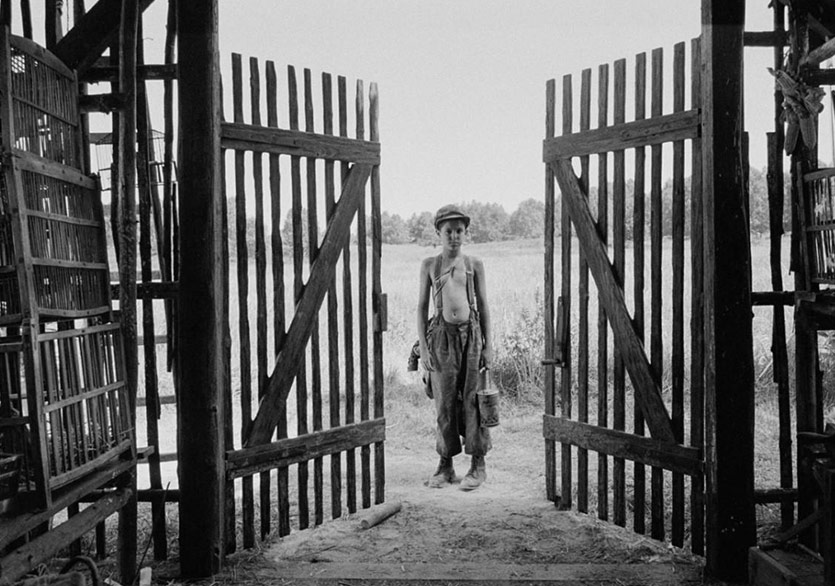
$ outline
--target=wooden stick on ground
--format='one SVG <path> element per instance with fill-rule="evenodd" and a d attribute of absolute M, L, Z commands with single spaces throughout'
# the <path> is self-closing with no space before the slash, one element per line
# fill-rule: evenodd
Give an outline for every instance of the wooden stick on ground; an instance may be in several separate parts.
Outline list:
<path fill-rule="evenodd" d="M 401 501 L 394 501 L 381 504 L 368 509 L 361 515 L 359 527 L 364 530 L 375 526 L 392 516 L 401 510 L 402 506 Z"/>

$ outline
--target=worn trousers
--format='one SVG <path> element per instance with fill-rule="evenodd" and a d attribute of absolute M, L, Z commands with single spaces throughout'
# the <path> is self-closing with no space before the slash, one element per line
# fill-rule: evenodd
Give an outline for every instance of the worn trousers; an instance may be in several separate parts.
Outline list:
<path fill-rule="evenodd" d="M 448 323 L 440 316 L 434 316 L 427 331 L 427 341 L 435 366 L 430 376 L 437 416 L 436 447 L 440 457 L 451 457 L 461 453 L 463 440 L 465 454 L 483 457 L 491 447 L 489 429 L 481 427 L 477 393 L 479 389 L 479 369 L 483 344 L 481 331 L 477 316 L 472 312 L 469 322 L 458 324 Z"/>

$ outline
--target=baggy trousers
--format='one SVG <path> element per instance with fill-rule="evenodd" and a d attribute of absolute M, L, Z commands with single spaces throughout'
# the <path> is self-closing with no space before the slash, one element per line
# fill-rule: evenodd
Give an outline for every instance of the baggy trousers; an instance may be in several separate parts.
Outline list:
<path fill-rule="evenodd" d="M 447 323 L 441 316 L 434 316 L 427 331 L 428 344 L 436 369 L 430 373 L 437 418 L 437 451 L 441 457 L 451 457 L 461 453 L 463 436 L 465 453 L 474 456 L 484 456 L 491 447 L 489 430 L 481 427 L 477 393 L 479 384 L 479 368 L 483 343 L 480 326 L 475 312 L 471 312 L 471 320 L 460 324 Z"/>

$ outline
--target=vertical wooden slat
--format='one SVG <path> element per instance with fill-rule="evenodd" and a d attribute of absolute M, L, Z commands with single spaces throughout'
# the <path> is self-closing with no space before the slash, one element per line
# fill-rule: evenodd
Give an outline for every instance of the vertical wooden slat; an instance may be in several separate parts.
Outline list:
<path fill-rule="evenodd" d="M 633 211 L 632 227 L 633 235 L 633 294 L 634 300 L 633 323 L 639 338 L 643 341 L 645 336 L 645 181 L 646 151 L 645 147 L 636 147 L 635 152 L 634 168 Z M 634 511 L 633 528 L 636 533 L 643 534 L 646 530 L 645 520 L 646 482 L 645 465 L 635 462 L 633 468 L 634 500 Z M 639 53 L 635 59 L 635 120 L 643 120 L 646 116 L 646 53 Z M 633 412 L 633 434 L 644 435 L 644 419 L 640 405 L 635 400 Z"/>
<path fill-rule="evenodd" d="M 248 176 L 246 171 L 244 150 L 236 150 L 234 155 L 235 163 L 236 238 L 238 316 L 237 320 L 239 331 L 240 363 L 241 438 L 247 438 L 252 420 L 252 395 L 250 333 L 248 302 L 249 291 L 246 206 Z M 243 547 L 252 548 L 255 542 L 254 519 L 254 493 L 252 476 L 242 478 Z M 241 54 L 232 54 L 233 80 L 233 120 L 237 123 L 243 123 L 243 78 Z"/>
<path fill-rule="evenodd" d="M 609 348 L 608 341 L 608 322 L 603 304 L 598 303 L 598 367 L 597 426 L 608 428 L 608 404 L 609 400 L 608 365 Z M 608 242 L 608 153 L 598 154 L 598 176 L 597 229 L 601 242 L 606 246 Z M 603 453 L 598 453 L 598 496 L 597 509 L 599 518 L 605 520 L 609 519 L 609 479 L 608 456 Z M 605 128 L 608 124 L 609 64 L 599 65 L 598 76 L 598 128 Z"/>
<path fill-rule="evenodd" d="M 691 231 L 690 235 L 691 249 L 691 350 L 690 401 L 690 446 L 704 448 L 704 289 L 703 262 L 704 247 L 701 138 L 693 138 L 691 149 Z M 691 550 L 698 555 L 704 555 L 704 475 L 696 475 L 691 478 L 691 528 Z M 696 37 L 691 44 L 691 99 L 693 109 L 701 106 L 701 43 Z"/>
<path fill-rule="evenodd" d="M 272 273 L 273 285 L 273 331 L 274 355 L 278 355 L 284 344 L 285 324 L 284 254 L 281 230 L 276 227 L 282 226 L 281 187 L 281 179 L 279 155 L 272 153 L 268 156 L 269 168 L 269 185 L 270 193 Z M 290 533 L 290 518 L 289 473 L 288 467 L 284 466 L 277 469 L 277 500 L 279 537 Z M 278 126 L 278 98 L 276 69 L 274 61 L 267 61 L 266 77 L 267 125 L 274 128 Z M 288 436 L 287 408 L 285 403 L 280 411 L 277 427 L 277 435 L 280 440 Z M 302 491 L 301 478 L 299 482 L 299 523 L 302 523 L 302 502 L 307 503 L 307 486 L 306 475 Z M 304 519 L 306 524 L 307 518 L 305 514 Z"/>
<path fill-rule="evenodd" d="M 570 331 L 571 261 L 571 220 L 566 202 L 562 198 L 561 215 L 561 242 L 560 246 L 561 258 L 561 298 L 564 314 L 564 327 Z M 560 413 L 563 418 L 570 419 L 572 414 L 571 387 L 571 355 L 570 348 L 563 348 L 563 367 L 561 371 L 560 390 Z M 562 490 L 561 501 L 561 507 L 570 507 L 572 502 L 572 470 L 571 445 L 564 442 L 561 447 Z M 563 76 L 562 130 L 563 135 L 571 134 L 573 123 L 573 92 L 571 76 Z"/>
<path fill-rule="evenodd" d="M 177 261 L 174 252 L 173 229 L 173 213 L 175 192 L 174 179 L 174 82 L 170 78 L 163 81 L 163 102 L 164 124 L 163 153 L 163 193 L 162 228 L 163 240 L 161 254 L 164 270 L 163 281 L 173 281 L 177 277 L 173 267 Z M 168 10 L 164 51 L 164 61 L 166 65 L 174 65 L 176 52 L 177 18 L 175 2 L 169 2 Z M 168 359 L 168 368 L 172 369 L 175 350 L 174 342 L 176 338 L 176 304 L 171 300 L 166 300 Z M 221 161 L 221 167 L 226 166 Z M 229 271 L 227 266 L 224 270 Z"/>
<path fill-rule="evenodd" d="M 783 115 L 783 97 L 779 84 L 775 84 L 774 95 L 774 133 L 769 133 L 768 154 L 768 178 L 770 222 L 770 260 L 772 275 L 772 288 L 776 291 L 783 291 L 782 266 L 782 238 L 783 234 L 784 184 L 783 154 L 784 144 Z M 793 462 L 791 412 L 791 404 L 786 337 L 785 315 L 783 306 L 775 305 L 773 315 L 774 380 L 778 387 L 780 467 L 780 488 L 791 488 L 793 484 Z M 794 524 L 794 502 L 784 501 L 781 505 L 781 527 L 784 531 Z M 772 6 L 774 30 L 784 30 L 786 6 L 775 2 Z M 777 71 L 783 67 L 783 47 L 775 47 L 773 54 L 773 66 Z"/>
<path fill-rule="evenodd" d="M 651 365 L 657 381 L 663 381 L 663 317 L 662 313 L 663 299 L 663 248 L 662 168 L 663 162 L 662 145 L 652 145 L 651 150 L 651 184 L 650 191 L 651 223 L 650 228 L 651 250 Z M 653 538 L 660 540 L 664 538 L 664 470 L 654 466 L 652 470 L 651 481 L 652 502 L 651 507 L 651 534 Z M 663 49 L 657 48 L 652 51 L 651 94 L 651 117 L 663 115 Z"/>
<path fill-rule="evenodd" d="M 684 141 L 676 141 L 673 145 L 672 242 L 672 301 L 673 305 L 672 324 L 672 404 L 671 419 L 676 441 L 680 444 L 684 444 L 684 372 L 685 366 L 684 343 L 684 249 L 685 223 L 684 162 Z M 684 475 L 675 472 L 672 476 L 672 502 L 671 540 L 674 545 L 682 547 L 684 539 Z M 674 46 L 673 63 L 673 112 L 684 111 L 685 102 L 685 43 L 678 43 Z"/>
<path fill-rule="evenodd" d="M 266 250 L 263 178 L 263 154 L 252 151 L 252 167 L 255 201 L 255 248 L 256 282 L 256 352 L 258 400 L 263 399 L 268 377 L 267 350 L 267 295 L 266 272 Z M 261 126 L 261 86 L 259 64 L 256 58 L 250 57 L 250 100 L 251 121 L 254 126 Z M 270 531 L 270 497 L 271 489 L 270 474 L 264 471 L 260 476 L 260 533 L 262 540 Z"/>
<path fill-rule="evenodd" d="M 46 393 L 50 404 L 62 398 L 61 393 L 66 391 L 68 383 L 66 372 L 66 365 L 68 361 L 63 352 L 63 341 L 56 340 L 51 343 L 44 344 L 51 358 L 51 360 L 42 359 L 42 363 L 46 371 Z M 64 442 L 62 441 L 63 435 L 61 418 L 59 410 L 50 414 L 50 426 L 53 431 L 52 436 L 52 448 L 53 458 L 57 464 L 56 469 L 59 473 L 67 469 L 64 463 L 63 448 Z M 60 376 L 55 364 L 56 359 L 60 367 Z M 50 375 L 55 378 L 55 385 L 51 384 Z M 62 433 L 57 433 L 60 429 Z"/>
<path fill-rule="evenodd" d="M 82 543 L 80 538 L 71 542 L 69 546 L 69 552 L 72 557 L 81 555 L 82 549 Z M 67 508 L 67 517 L 70 518 L 78 514 L 80 510 L 78 503 L 74 503 Z"/>
<path fill-rule="evenodd" d="M 138 146 L 137 175 L 139 194 L 140 242 L 140 261 L 142 283 L 149 283 L 152 279 L 152 268 L 151 201 L 153 197 L 150 173 L 150 163 L 153 159 L 151 123 L 148 110 L 146 85 L 144 81 L 137 81 L 137 136 Z M 146 409 L 146 429 L 148 445 L 154 448 L 148 459 L 150 489 L 162 489 L 158 420 L 161 415 L 159 396 L 153 299 L 145 298 L 142 303 L 143 338 Z M 167 559 L 167 545 L 165 503 L 155 499 L 152 503 L 152 528 L 154 544 L 154 559 L 159 560 Z M 138 63 L 144 64 L 143 43 L 138 48 Z"/>
<path fill-rule="evenodd" d="M 374 418 L 384 418 L 383 344 L 384 325 L 383 320 L 381 268 L 382 246 L 381 221 L 381 191 L 379 165 L 373 167 L 371 174 L 372 259 L 372 302 L 375 325 L 373 339 L 374 383 Z M 376 442 L 375 447 L 375 504 L 383 503 L 385 496 L 385 465 L 384 442 Z M 379 125 L 379 96 L 377 84 L 372 82 L 369 89 L 369 107 L 370 141 L 380 142 Z"/>
<path fill-rule="evenodd" d="M 30 0 L 21 0 L 20 7 L 21 12 L 22 28 L 24 37 L 28 39 L 33 39 L 33 30 L 32 21 Z M 11 12 L 10 8 L 9 6 L 7 13 Z"/>
<path fill-rule="evenodd" d="M 327 300 L 328 325 L 329 393 L 328 401 L 329 407 L 329 424 L 331 428 L 338 427 L 340 419 L 340 385 L 339 332 L 338 303 L 335 278 L 329 286 Z M 333 519 L 341 516 L 341 454 L 336 453 L 330 456 L 331 470 L 331 511 Z M 324 134 L 333 134 L 333 99 L 332 76 L 328 73 L 322 73 Z M 325 160 L 325 200 L 327 221 L 329 226 L 335 209 L 334 164 L 333 160 Z"/>
<path fill-rule="evenodd" d="M 342 291 L 345 361 L 345 423 L 350 424 L 354 422 L 354 366 L 355 360 L 353 344 L 354 331 L 353 326 L 354 315 L 355 311 L 352 292 L 353 283 L 350 251 L 351 245 L 351 237 L 349 233 L 343 251 L 343 274 Z M 356 458 L 355 449 L 351 448 L 346 452 L 347 509 L 350 514 L 356 512 Z M 348 137 L 347 127 L 348 119 L 347 109 L 348 105 L 346 80 L 345 76 L 338 76 L 339 136 Z M 348 162 L 342 162 L 340 170 L 341 184 L 345 183 L 349 170 Z"/>
<path fill-rule="evenodd" d="M 314 317 L 314 324 L 310 343 L 311 377 L 311 387 L 314 430 L 322 430 L 322 391 L 319 323 L 318 315 Z M 316 159 L 308 158 L 306 162 L 308 221 L 308 257 L 311 268 L 318 255 L 318 225 L 316 167 Z M 305 127 L 307 132 L 314 132 L 314 115 L 311 73 L 309 69 L 304 69 L 304 89 Z M 317 458 L 314 462 L 315 504 L 315 521 L 317 525 L 323 522 L 323 502 L 322 487 L 323 481 L 322 458 Z M 305 499 L 303 505 L 300 500 L 300 518 L 304 519 L 303 528 L 308 526 L 309 508 L 306 495 L 307 491 L 308 467 L 307 463 L 301 463 L 299 467 L 299 490 L 302 491 L 302 480 L 304 480 Z M 307 434 L 307 392 L 297 395 L 297 405 L 300 435 L 303 428 Z M 302 415 L 304 415 L 304 423 L 302 426 Z"/>
<path fill-rule="evenodd" d="M 359 345 L 360 385 L 360 420 L 365 421 L 369 419 L 369 395 L 370 391 L 369 380 L 368 315 L 368 280 L 366 198 L 363 198 L 359 207 L 357 228 L 358 250 Z M 361 503 L 363 508 L 371 507 L 371 487 L 370 448 L 367 444 L 361 447 Z M 356 133 L 357 139 L 363 140 L 365 135 L 365 118 L 364 87 L 362 81 L 358 80 L 356 88 Z"/>
<path fill-rule="evenodd" d="M 223 347 L 222 354 L 224 377 L 224 386 L 226 390 L 223 394 L 224 415 L 223 419 L 224 433 L 224 447 L 227 451 L 234 449 L 234 444 L 235 433 L 233 415 L 233 399 L 231 375 L 231 367 L 232 363 L 231 352 L 232 342 L 230 320 L 230 262 L 223 262 L 222 280 L 223 320 Z M 237 547 L 237 507 L 235 491 L 235 481 L 226 479 L 224 489 L 224 507 L 225 511 L 224 524 L 224 548 L 226 554 L 234 553 Z M 226 161 L 226 155 L 224 149 L 221 160 L 221 217 L 222 231 L 224 235 L 229 234 L 229 214 Z M 221 243 L 223 258 L 231 260 L 228 237 L 224 237 Z M 175 199 L 171 199 L 172 217 L 172 235 L 173 237 Z"/>
<path fill-rule="evenodd" d="M 116 174 L 116 182 L 120 185 L 121 205 L 119 221 L 120 256 L 119 265 L 120 297 L 119 302 L 121 323 L 125 345 L 125 378 L 127 389 L 129 418 L 131 425 L 135 426 L 136 416 L 136 398 L 138 379 L 137 317 L 136 312 L 136 255 L 137 251 L 136 206 L 136 69 L 139 10 L 136 0 L 126 0 L 122 4 L 119 32 L 119 44 L 122 50 L 119 54 L 119 91 L 125 99 L 123 107 L 117 116 L 119 129 L 118 138 L 119 163 Z M 134 491 L 127 505 L 119 511 L 119 535 L 120 569 L 123 581 L 136 574 L 137 526 L 136 475 L 135 468 L 124 474 L 119 484 Z"/>
<path fill-rule="evenodd" d="M 577 373 L 578 419 L 582 423 L 589 423 L 589 268 L 584 248 L 579 245 L 578 306 Z M 580 512 L 588 512 L 588 482 L 589 478 L 588 463 L 588 449 L 578 447 L 577 494 L 577 507 Z M 580 132 L 589 131 L 591 122 L 591 93 L 592 69 L 583 69 L 581 76 L 580 117 Z M 580 179 L 588 198 L 590 182 L 590 157 L 586 155 L 580 158 L 581 175 Z"/>
<path fill-rule="evenodd" d="M 555 306 L 554 252 L 555 216 L 555 177 L 551 165 L 545 165 L 545 216 L 544 239 L 545 252 L 544 257 L 544 349 L 545 357 L 552 358 L 555 354 L 554 326 Z M 549 439 L 545 439 L 545 466 L 547 499 L 559 504 L 556 483 L 556 441 Z M 546 85 L 546 139 L 555 137 L 556 83 L 552 78 Z M 555 400 L 556 385 L 554 367 L 546 364 L 544 385 L 545 403 L 545 414 L 556 415 Z"/>
<path fill-rule="evenodd" d="M 625 288 L 625 158 L 624 150 L 616 150 L 613 155 L 614 170 L 613 183 L 613 213 L 612 224 L 614 272 L 619 280 L 621 289 Z M 623 360 L 619 352 L 614 351 L 613 389 L 613 429 L 623 431 L 625 427 L 625 369 Z M 621 458 L 613 458 L 613 522 L 617 525 L 626 526 L 626 495 L 625 460 Z M 614 63 L 614 112 L 613 121 L 615 125 L 625 123 L 626 87 L 626 59 L 620 59 Z"/>

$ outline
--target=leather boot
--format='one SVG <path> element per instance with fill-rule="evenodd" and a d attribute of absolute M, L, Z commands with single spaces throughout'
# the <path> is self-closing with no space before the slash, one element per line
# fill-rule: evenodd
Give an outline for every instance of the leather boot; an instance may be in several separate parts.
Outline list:
<path fill-rule="evenodd" d="M 428 485 L 431 488 L 441 488 L 455 481 L 455 472 L 453 466 L 453 462 L 451 457 L 441 457 L 437 470 L 429 480 Z"/>
<path fill-rule="evenodd" d="M 487 478 L 484 456 L 473 456 L 470 469 L 461 482 L 460 489 L 466 491 L 474 490 L 480 486 Z"/>

